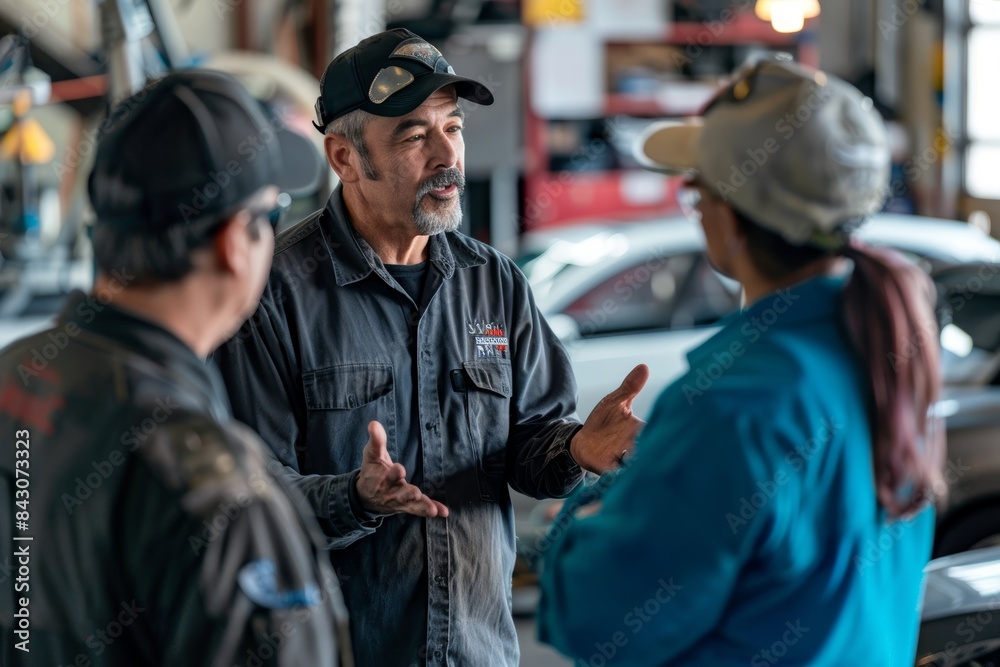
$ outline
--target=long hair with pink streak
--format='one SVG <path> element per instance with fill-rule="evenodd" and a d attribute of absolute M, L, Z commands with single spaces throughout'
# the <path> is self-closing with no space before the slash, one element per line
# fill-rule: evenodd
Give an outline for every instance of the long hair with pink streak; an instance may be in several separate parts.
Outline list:
<path fill-rule="evenodd" d="M 891 517 L 904 517 L 921 509 L 928 501 L 944 494 L 945 486 L 942 476 L 945 447 L 944 433 L 939 420 L 930 413 L 940 391 L 938 328 L 934 313 L 935 293 L 933 283 L 923 271 L 895 251 L 870 247 L 853 238 L 844 254 L 854 262 L 854 270 L 845 288 L 843 305 L 849 334 L 868 371 L 871 389 L 869 394 L 874 468 L 877 498 Z"/>

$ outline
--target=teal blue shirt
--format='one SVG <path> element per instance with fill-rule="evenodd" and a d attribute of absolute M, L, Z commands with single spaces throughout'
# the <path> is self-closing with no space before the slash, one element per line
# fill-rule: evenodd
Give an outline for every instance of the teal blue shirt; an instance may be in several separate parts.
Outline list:
<path fill-rule="evenodd" d="M 818 278 L 773 294 L 728 319 L 718 334 L 688 355 L 691 369 L 659 396 L 628 467 L 573 496 L 549 533 L 538 622 L 540 639 L 588 665 L 817 666 L 855 664 L 892 666 L 913 664 L 924 567 L 930 556 L 934 517 L 930 508 L 909 521 L 889 522 L 876 502 L 864 371 L 852 350 L 841 321 L 842 278 Z M 596 499 L 602 502 L 598 513 L 575 519 L 574 510 Z"/>

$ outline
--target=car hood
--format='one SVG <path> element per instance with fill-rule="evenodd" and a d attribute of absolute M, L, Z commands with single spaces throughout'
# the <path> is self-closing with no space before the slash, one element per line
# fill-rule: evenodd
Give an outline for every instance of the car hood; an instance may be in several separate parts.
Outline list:
<path fill-rule="evenodd" d="M 961 553 L 933 560 L 925 567 L 926 585 L 921 621 L 927 622 L 939 618 L 960 616 L 969 612 L 973 613 L 995 607 L 1000 591 L 1000 547 L 993 547 Z"/>
<path fill-rule="evenodd" d="M 989 423 L 1000 423 L 1000 387 L 945 387 L 935 408 L 936 414 L 941 417 L 945 418 L 949 429 L 978 426 Z"/>

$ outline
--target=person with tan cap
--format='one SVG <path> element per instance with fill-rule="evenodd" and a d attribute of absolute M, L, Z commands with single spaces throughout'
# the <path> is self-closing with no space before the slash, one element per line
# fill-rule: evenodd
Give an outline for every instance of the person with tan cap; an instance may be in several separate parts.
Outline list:
<path fill-rule="evenodd" d="M 931 501 L 942 489 L 943 433 L 929 414 L 940 384 L 932 283 L 918 268 L 891 251 L 866 247 L 851 235 L 880 206 L 888 183 L 890 157 L 886 131 L 870 100 L 840 79 L 785 61 L 766 60 L 744 70 L 707 105 L 700 118 L 654 126 L 643 136 L 642 153 L 656 169 L 687 176 L 713 266 L 743 284 L 746 306 L 723 323 L 722 331 L 688 355 L 691 369 L 660 395 L 625 470 L 570 499 L 557 521 L 543 575 L 539 627 L 541 639 L 589 665 L 774 665 L 911 664 L 915 650 L 923 567 L 930 555 L 934 523 Z M 700 372 L 713 379 L 710 386 L 694 383 Z"/>

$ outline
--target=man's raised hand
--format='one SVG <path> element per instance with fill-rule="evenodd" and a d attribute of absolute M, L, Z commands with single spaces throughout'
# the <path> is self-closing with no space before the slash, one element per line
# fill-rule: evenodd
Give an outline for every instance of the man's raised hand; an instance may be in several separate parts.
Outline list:
<path fill-rule="evenodd" d="M 356 482 L 358 494 L 364 509 L 374 514 L 385 515 L 404 513 L 425 517 L 447 517 L 449 512 L 445 505 L 428 497 L 418 487 L 406 482 L 406 470 L 401 464 L 392 462 L 387 450 L 387 437 L 383 427 L 378 421 L 371 421 L 368 426 L 369 439 L 364 448 L 361 467 Z"/>
<path fill-rule="evenodd" d="M 586 470 L 600 474 L 616 469 L 632 451 L 635 438 L 645 423 L 632 412 L 632 402 L 648 380 L 649 370 L 645 364 L 640 364 L 629 373 L 619 387 L 604 397 L 587 417 L 583 427 L 573 438 L 570 444 L 570 454 L 577 463 Z"/>

